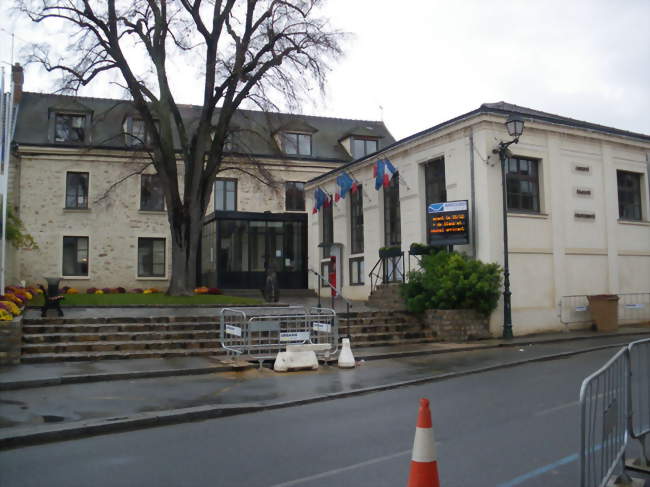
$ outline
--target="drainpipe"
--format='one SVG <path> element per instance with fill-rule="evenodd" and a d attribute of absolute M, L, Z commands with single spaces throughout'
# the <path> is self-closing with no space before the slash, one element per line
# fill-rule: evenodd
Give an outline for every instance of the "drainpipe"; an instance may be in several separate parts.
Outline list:
<path fill-rule="evenodd" d="M 474 149 L 473 128 L 470 128 L 469 142 L 470 154 L 470 172 L 471 194 L 471 235 L 472 255 L 475 260 L 477 256 L 476 214 L 475 191 L 475 170 Z"/>

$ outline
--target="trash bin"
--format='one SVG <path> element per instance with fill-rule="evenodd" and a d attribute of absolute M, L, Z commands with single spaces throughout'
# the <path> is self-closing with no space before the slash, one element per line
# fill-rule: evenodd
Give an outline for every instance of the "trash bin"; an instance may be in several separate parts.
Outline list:
<path fill-rule="evenodd" d="M 587 296 L 592 317 L 596 325 L 598 331 L 607 332 L 616 331 L 618 328 L 618 306 L 619 296 L 615 295 L 604 294 L 600 295 L 595 295 Z"/>

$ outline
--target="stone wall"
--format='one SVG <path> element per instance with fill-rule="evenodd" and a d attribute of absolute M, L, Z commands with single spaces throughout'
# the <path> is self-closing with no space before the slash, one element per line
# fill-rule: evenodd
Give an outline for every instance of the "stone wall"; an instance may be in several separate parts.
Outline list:
<path fill-rule="evenodd" d="M 481 315 L 473 310 L 427 310 L 423 318 L 427 326 L 430 326 L 440 340 L 447 341 L 461 342 L 491 337 L 489 326 L 489 318 Z"/>
<path fill-rule="evenodd" d="M 70 286 L 83 291 L 90 287 L 158 288 L 165 291 L 171 274 L 171 238 L 166 211 L 140 211 L 141 176 L 135 173 L 148 161 L 137 159 L 132 155 L 120 152 L 57 147 L 25 148 L 19 160 L 20 180 L 16 198 L 25 228 L 35 239 L 39 249 L 21 249 L 15 257 L 15 269 L 8 283 L 13 285 L 23 279 L 29 284 L 44 283 L 44 276 L 62 276 L 63 236 L 89 237 L 89 276 L 63 276 L 60 286 Z M 300 161 L 277 162 L 269 160 L 266 169 L 278 183 L 272 186 L 262 184 L 256 178 L 239 171 L 223 171 L 218 177 L 237 178 L 237 211 L 285 212 L 284 181 L 307 181 L 337 166 L 335 163 L 323 162 L 305 164 Z M 164 238 L 166 242 L 166 274 L 162 277 L 140 277 L 137 272 L 138 252 L 138 238 Z M 65 209 L 66 172 L 89 172 L 88 209 Z M 241 161 L 228 161 L 234 165 L 244 165 Z M 211 200 L 208 213 L 213 212 L 214 204 Z M 154 169 L 148 168 L 144 173 L 152 173 Z M 249 167 L 254 174 L 256 167 Z"/>
<path fill-rule="evenodd" d="M 0 366 L 5 365 L 15 365 L 20 363 L 22 336 L 22 317 L 18 317 L 11 321 L 0 323 Z"/>

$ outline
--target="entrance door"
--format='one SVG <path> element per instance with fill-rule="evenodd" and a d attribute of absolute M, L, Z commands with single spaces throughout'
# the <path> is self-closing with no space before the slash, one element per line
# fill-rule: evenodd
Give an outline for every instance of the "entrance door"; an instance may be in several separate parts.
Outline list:
<path fill-rule="evenodd" d="M 239 288 L 262 289 L 265 282 L 267 266 L 272 265 L 278 276 L 279 287 L 287 289 L 306 288 L 307 283 L 305 255 L 306 241 L 306 224 L 301 221 L 228 220 L 220 220 L 217 243 L 219 257 L 217 269 L 217 283 L 220 288 Z"/>

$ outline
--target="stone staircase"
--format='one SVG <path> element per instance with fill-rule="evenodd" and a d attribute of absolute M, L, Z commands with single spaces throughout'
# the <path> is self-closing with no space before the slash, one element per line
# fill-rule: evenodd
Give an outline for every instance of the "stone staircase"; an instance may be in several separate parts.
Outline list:
<path fill-rule="evenodd" d="M 375 288 L 370 295 L 367 302 L 367 305 L 375 308 L 395 310 L 401 310 L 405 309 L 404 299 L 400 296 L 400 284 L 381 284 Z"/>
<path fill-rule="evenodd" d="M 169 357 L 224 354 L 218 339 L 219 331 L 217 318 L 205 317 L 156 317 L 152 318 L 99 318 L 73 319 L 59 318 L 23 319 L 22 353 L 21 358 L 22 363 L 111 359 Z"/>
<path fill-rule="evenodd" d="M 147 317 L 134 318 L 118 317 L 96 318 L 32 318 L 23 320 L 21 363 L 115 359 L 199 356 L 226 356 L 219 342 L 219 328 L 218 317 L 195 316 L 191 317 Z M 418 317 L 404 311 L 388 310 L 366 311 L 339 314 L 339 336 L 346 336 L 349 330 L 353 347 L 393 346 L 402 344 L 425 343 L 438 341 L 435 332 L 425 327 Z"/>
<path fill-rule="evenodd" d="M 434 342 L 439 341 L 435 332 L 427 328 L 417 316 L 404 311 L 388 310 L 342 314 L 339 318 L 339 336 L 346 336 L 349 331 L 353 348 L 381 346 L 393 346 L 397 345 Z"/>

